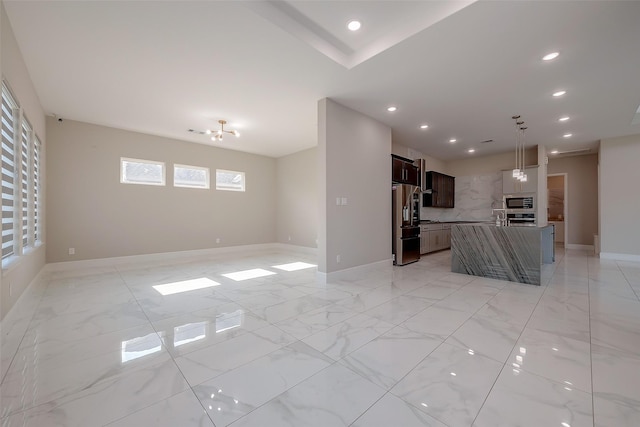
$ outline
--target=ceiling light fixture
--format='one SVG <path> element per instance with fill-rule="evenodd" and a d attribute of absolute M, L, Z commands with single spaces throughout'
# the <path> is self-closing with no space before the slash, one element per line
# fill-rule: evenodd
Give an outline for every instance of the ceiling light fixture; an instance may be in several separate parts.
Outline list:
<path fill-rule="evenodd" d="M 560 152 L 558 150 L 554 150 L 549 153 L 551 154 L 557 154 Z"/>
<path fill-rule="evenodd" d="M 228 122 L 225 120 L 217 120 L 220 125 L 220 129 L 213 131 L 209 129 L 205 131 L 197 131 L 193 129 L 188 129 L 189 132 L 200 134 L 213 135 L 211 138 L 212 141 L 222 141 L 224 134 L 230 134 L 239 138 L 240 134 L 237 130 L 225 130 L 225 126 Z"/>
<path fill-rule="evenodd" d="M 558 121 L 563 122 L 568 120 L 571 118 L 568 116 L 563 116 L 565 117 L 561 117 Z"/>
<path fill-rule="evenodd" d="M 397 111 L 397 107 L 393 106 L 389 106 L 387 109 L 388 112 L 393 112 Z"/>
<path fill-rule="evenodd" d="M 515 115 L 511 117 L 515 121 L 516 127 L 516 153 L 515 167 L 512 172 L 513 178 L 521 182 L 527 182 L 527 176 L 524 172 L 525 168 L 525 146 L 524 133 L 527 128 L 524 124 L 524 120 L 520 120 L 521 116 L 519 115 Z"/>
<path fill-rule="evenodd" d="M 424 124 L 420 126 L 420 129 L 427 129 L 429 126 L 426 124 Z"/>
<path fill-rule="evenodd" d="M 564 138 L 568 138 L 572 137 L 572 134 L 571 133 L 567 133 L 563 135 Z"/>
<path fill-rule="evenodd" d="M 558 97 L 562 96 L 566 94 L 566 91 L 562 90 L 560 91 L 558 91 L 554 93 L 553 94 L 554 97 Z"/>
<path fill-rule="evenodd" d="M 468 150 L 468 153 L 474 153 L 475 151 L 476 150 L 472 148 Z"/>
<path fill-rule="evenodd" d="M 457 139 L 453 138 L 449 140 L 449 143 L 456 143 L 457 141 Z"/>
<path fill-rule="evenodd" d="M 543 56 L 542 60 L 543 59 L 545 61 L 549 61 L 554 59 L 558 57 L 559 55 L 559 53 L 557 52 L 553 52 Z"/>
<path fill-rule="evenodd" d="M 354 20 L 352 20 L 348 22 L 347 27 L 350 31 L 356 31 L 360 29 L 361 28 L 361 24 L 360 21 Z"/>

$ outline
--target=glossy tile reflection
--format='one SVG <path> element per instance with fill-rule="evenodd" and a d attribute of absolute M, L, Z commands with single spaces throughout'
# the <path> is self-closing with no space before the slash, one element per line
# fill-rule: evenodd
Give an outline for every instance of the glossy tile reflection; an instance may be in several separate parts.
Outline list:
<path fill-rule="evenodd" d="M 640 263 L 598 260 L 584 251 L 557 251 L 557 262 L 547 268 L 550 279 L 539 287 L 451 273 L 449 251 L 435 253 L 404 267 L 380 267 L 367 273 L 351 273 L 330 283 L 318 283 L 315 257 L 305 253 L 266 250 L 248 255 L 229 254 L 127 264 L 43 273 L 3 322 L 0 396 L 2 427 L 83 426 L 254 426 L 481 427 L 485 426 L 634 427 L 640 423 L 640 275 Z"/>

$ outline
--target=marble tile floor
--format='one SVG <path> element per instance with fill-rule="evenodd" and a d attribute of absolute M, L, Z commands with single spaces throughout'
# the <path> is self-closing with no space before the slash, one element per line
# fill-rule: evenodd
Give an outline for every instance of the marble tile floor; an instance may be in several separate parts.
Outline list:
<path fill-rule="evenodd" d="M 640 263 L 604 261 L 582 250 L 561 250 L 541 287 L 451 273 L 449 251 L 432 254 L 409 266 L 382 268 L 322 284 L 316 280 L 315 258 L 309 254 L 273 250 L 241 255 L 234 254 L 43 273 L 16 308 L 14 328 L 3 323 L 1 405 L 2 427 L 245 426 L 267 427 L 336 426 L 385 427 L 450 426 L 599 427 L 640 426 Z"/>

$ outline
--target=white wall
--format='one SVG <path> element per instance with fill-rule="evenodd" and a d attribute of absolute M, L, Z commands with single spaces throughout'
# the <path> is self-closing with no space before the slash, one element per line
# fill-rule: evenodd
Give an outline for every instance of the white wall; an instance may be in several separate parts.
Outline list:
<path fill-rule="evenodd" d="M 314 248 L 317 246 L 318 202 L 317 179 L 318 175 L 317 166 L 317 148 L 313 148 L 282 157 L 277 159 L 277 241 L 283 243 Z"/>
<path fill-rule="evenodd" d="M 544 226 L 548 225 L 548 204 L 547 181 L 548 168 L 547 159 L 547 152 L 546 147 L 542 145 L 538 145 L 538 156 L 537 154 L 539 168 L 538 169 L 537 196 L 536 214 L 538 226 Z"/>
<path fill-rule="evenodd" d="M 606 258 L 640 260 L 640 227 L 638 223 L 640 216 L 640 198 L 638 188 L 640 180 L 640 169 L 638 165 L 640 158 L 640 134 L 635 135 L 602 140 L 600 147 L 600 199 L 599 203 L 600 217 L 600 235 L 601 257 Z"/>
<path fill-rule="evenodd" d="M 391 260 L 391 128 L 371 118 L 325 98 L 318 102 L 318 124 L 319 128 L 318 149 L 320 211 L 319 218 L 319 268 L 320 273 L 330 273 L 353 267 Z M 336 197 L 347 198 L 347 205 L 336 206 Z M 336 259 L 339 254 L 341 258 L 340 264 Z"/>
<path fill-rule="evenodd" d="M 80 260 L 276 242 L 276 160 L 272 158 L 69 120 L 61 122 L 48 118 L 47 125 L 49 150 L 47 154 L 48 208 L 47 227 L 48 231 L 47 262 Z M 120 184 L 120 157 L 154 160 L 165 162 L 167 166 L 167 187 Z M 211 171 L 211 189 L 206 190 L 172 187 L 174 163 L 205 167 Z M 215 191 L 215 169 L 242 171 L 246 172 L 246 192 Z M 74 247 L 77 253 L 71 257 L 67 250 Z M 216 245 L 216 238 L 221 238 L 221 243 Z"/>
<path fill-rule="evenodd" d="M 45 136 L 45 115 L 30 78 L 29 74 L 14 36 L 4 8 L 4 4 L 0 4 L 0 65 L 2 72 L 2 77 L 9 85 L 24 114 L 28 119 L 42 143 L 42 161 L 41 168 L 44 173 L 47 166 L 44 159 L 47 148 L 47 144 Z M 23 256 L 7 270 L 3 270 L 0 279 L 0 318 L 4 318 L 11 307 L 13 307 L 28 285 L 34 279 L 45 264 L 45 244 Z M 42 181 L 42 195 L 46 194 L 46 179 Z M 46 211 L 43 205 L 41 211 L 42 218 L 46 218 Z"/>

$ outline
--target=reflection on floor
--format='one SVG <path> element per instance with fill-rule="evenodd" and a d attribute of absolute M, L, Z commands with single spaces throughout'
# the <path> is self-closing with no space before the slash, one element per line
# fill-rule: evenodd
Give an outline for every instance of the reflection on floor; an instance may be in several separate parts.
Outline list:
<path fill-rule="evenodd" d="M 313 256 L 275 251 L 243 255 L 233 254 L 177 261 L 124 265 L 43 274 L 3 326 L 1 406 L 2 426 L 227 426 L 403 426 L 559 426 L 640 426 L 640 263 L 603 261 L 583 251 L 560 251 L 547 281 L 540 287 L 449 273 L 449 251 L 436 253 L 408 266 L 383 269 L 322 285 L 317 283 Z"/>

